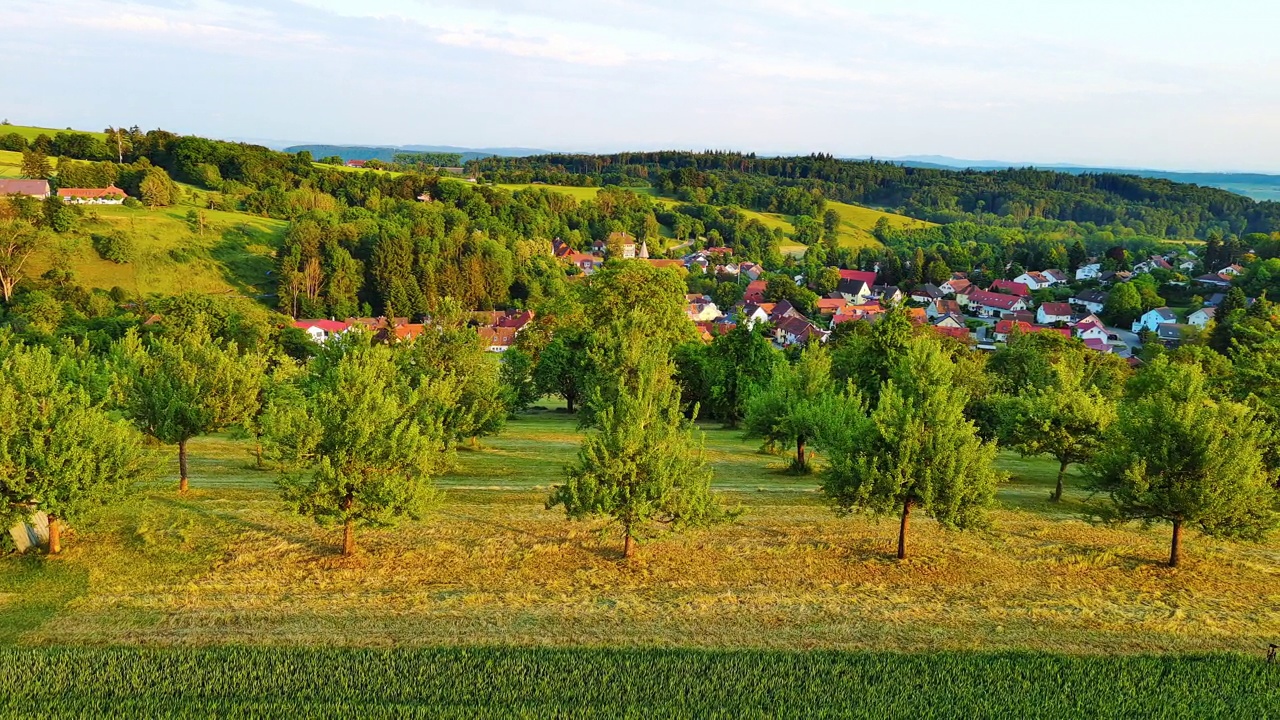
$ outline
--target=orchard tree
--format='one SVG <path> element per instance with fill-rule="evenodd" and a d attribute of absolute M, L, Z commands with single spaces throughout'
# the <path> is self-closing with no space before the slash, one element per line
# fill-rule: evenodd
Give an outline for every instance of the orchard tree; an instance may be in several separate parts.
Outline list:
<path fill-rule="evenodd" d="M 574 413 L 586 389 L 587 375 L 590 371 L 588 352 L 590 334 L 583 329 L 566 327 L 556 332 L 552 340 L 542 351 L 533 372 L 533 379 L 539 393 L 545 395 L 556 395 L 565 400 L 568 412 Z"/>
<path fill-rule="evenodd" d="M 147 170 L 140 183 L 139 189 L 143 202 L 150 207 L 167 206 L 174 204 L 178 196 L 178 188 L 163 168 L 155 167 Z"/>
<path fill-rule="evenodd" d="M 265 358 L 257 354 L 242 352 L 234 342 L 220 343 L 210 337 L 202 323 L 173 337 L 161 337 L 146 349 L 132 332 L 118 346 L 124 411 L 142 431 L 161 442 L 178 446 L 180 478 L 179 490 L 186 493 L 189 483 L 187 442 L 192 438 L 249 422 L 255 412 L 266 370 Z"/>
<path fill-rule="evenodd" d="M 627 370 L 617 377 L 623 378 L 607 397 L 598 387 L 595 397 L 595 427 L 583 441 L 576 461 L 566 469 L 566 482 L 554 488 L 547 502 L 548 510 L 561 505 L 572 520 L 608 515 L 623 527 L 625 558 L 634 556 L 637 535 L 653 524 L 677 527 L 718 521 L 727 515 L 710 492 L 711 470 L 704 455 L 702 437 L 681 412 L 680 388 L 673 378 L 674 366 L 667 355 L 651 352 L 642 333 L 624 330 L 622 355 Z"/>
<path fill-rule="evenodd" d="M 1120 404 L 1118 417 L 1099 452 L 1085 469 L 1092 490 L 1109 495 L 1110 505 L 1101 509 L 1102 516 L 1123 521 L 1170 522 L 1173 528 L 1168 566 L 1175 567 L 1180 563 L 1182 530 L 1189 524 L 1211 537 L 1258 539 L 1278 524 L 1280 503 L 1273 474 L 1266 467 L 1262 450 L 1275 440 L 1247 406 L 1227 400 L 1215 400 L 1206 385 L 1205 375 L 1198 364 L 1170 362 L 1165 356 L 1154 359 L 1134 380 L 1132 390 Z"/>
<path fill-rule="evenodd" d="M 758 389 L 768 384 L 780 359 L 779 355 L 765 336 L 763 327 L 753 328 L 744 323 L 739 323 L 733 329 L 714 338 L 709 348 L 710 357 L 713 364 L 711 395 L 716 416 L 730 429 L 736 429 L 743 419 L 749 397 Z"/>
<path fill-rule="evenodd" d="M 418 519 L 439 497 L 430 479 L 444 470 L 449 458 L 445 450 L 446 431 L 435 399 L 441 396 L 433 381 L 418 382 L 403 370 L 402 350 L 370 343 L 367 334 L 354 331 L 326 344 L 291 397 L 283 394 L 274 399 L 264 421 L 272 454 L 286 470 L 279 482 L 284 500 L 323 526 L 343 526 L 342 554 L 349 557 L 355 553 L 355 527 L 390 527 L 403 518 Z"/>
<path fill-rule="evenodd" d="M 401 371 L 413 385 L 430 391 L 429 397 L 437 404 L 436 413 L 442 420 L 447 445 L 469 439 L 475 444 L 479 438 L 497 434 L 505 424 L 508 413 L 501 377 L 501 367 L 485 350 L 475 329 L 461 324 L 461 313 L 436 313 L 434 324 L 411 342 L 403 345 L 396 355 L 402 366 Z"/>
<path fill-rule="evenodd" d="M 1064 476 L 1070 464 L 1088 462 L 1103 445 L 1104 434 L 1115 418 L 1115 404 L 1095 388 L 1087 385 L 1084 380 L 1084 367 L 1074 364 L 1052 365 L 1053 380 L 1042 387 L 1033 387 L 1021 394 L 1009 397 L 998 404 L 1002 439 L 1025 457 L 1046 454 L 1052 456 L 1059 464 L 1056 487 L 1050 498 L 1056 502 L 1061 500 L 1064 488 Z"/>
<path fill-rule="evenodd" d="M 116 420 L 93 400 L 78 380 L 80 373 L 67 358 L 56 358 L 48 348 L 6 347 L 0 365 L 0 443 L 0 524 L 7 528 L 37 509 L 47 513 L 49 524 L 49 554 L 60 553 L 62 524 L 77 521 L 86 511 L 121 498 L 135 483 L 148 479 L 154 467 L 138 432 L 126 423 Z"/>
<path fill-rule="evenodd" d="M 922 337 L 914 340 L 907 354 L 896 362 L 874 408 L 866 422 L 823 423 L 823 441 L 829 464 L 823 475 L 822 490 L 842 515 L 859 509 L 878 514 L 901 514 L 897 558 L 905 559 L 909 518 L 913 509 L 919 508 L 945 526 L 964 529 L 985 524 L 985 509 L 992 503 L 1001 475 L 993 467 L 997 446 L 980 440 L 975 425 L 964 417 L 967 394 L 955 381 L 953 362 L 934 340 Z M 850 402 L 860 402 L 854 392 Z"/>
<path fill-rule="evenodd" d="M 821 344 L 813 344 L 805 348 L 795 364 L 782 363 L 778 365 L 769 384 L 758 391 L 748 400 L 744 425 L 749 437 L 761 437 L 771 446 L 786 443 L 795 443 L 796 456 L 792 463 L 792 470 L 805 474 L 811 470 L 806 445 L 817 437 L 821 416 L 815 411 L 833 390 L 830 355 Z"/>

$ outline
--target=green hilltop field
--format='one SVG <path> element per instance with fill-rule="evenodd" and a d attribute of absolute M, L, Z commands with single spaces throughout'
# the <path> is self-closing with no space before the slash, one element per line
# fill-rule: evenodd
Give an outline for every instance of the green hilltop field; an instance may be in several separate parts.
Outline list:
<path fill-rule="evenodd" d="M 893 228 L 921 228 L 934 226 L 935 224 L 880 210 L 827 200 L 827 207 L 836 210 L 841 217 L 840 237 L 842 245 L 853 248 L 880 246 L 879 242 L 871 232 L 882 217 L 886 218 Z M 501 184 L 497 186 L 514 191 L 532 188 L 537 188 L 572 196 L 580 201 L 592 199 L 598 194 L 600 188 L 586 187 L 556 186 L 541 184 Z M 782 214 L 767 213 L 741 208 L 734 208 L 747 217 L 757 219 L 770 229 L 779 228 L 789 235 L 795 231 L 790 219 Z M 783 245 L 782 250 L 788 253 L 803 253 L 804 246 L 788 239 Z M 655 200 L 662 204 L 675 204 L 674 200 L 655 195 Z M 653 195 L 652 189 L 635 190 Z"/>
<path fill-rule="evenodd" d="M 76 130 L 71 128 L 58 129 L 26 126 L 10 125 L 0 125 L 0 135 L 5 135 L 11 133 L 16 133 L 27 139 L 28 141 L 33 140 L 42 134 L 46 135 L 51 138 L 59 132 L 73 132 L 89 134 L 101 140 L 105 140 L 106 134 L 99 131 Z"/>

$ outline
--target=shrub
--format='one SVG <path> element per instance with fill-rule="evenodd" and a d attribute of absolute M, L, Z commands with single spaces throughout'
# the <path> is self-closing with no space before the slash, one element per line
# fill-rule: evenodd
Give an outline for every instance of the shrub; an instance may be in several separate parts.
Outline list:
<path fill-rule="evenodd" d="M 131 196 L 124 199 L 122 205 L 128 208 L 134 208 L 134 209 L 143 207 L 141 201 Z"/>
<path fill-rule="evenodd" d="M 133 258 L 134 248 L 132 240 L 127 236 L 118 232 L 103 234 L 93 234 L 91 238 L 94 249 L 102 259 L 119 264 L 129 263 Z"/>
<path fill-rule="evenodd" d="M 175 262 L 181 264 L 189 263 L 195 259 L 195 254 L 190 250 L 186 248 L 173 248 L 168 253 L 169 257 Z"/>

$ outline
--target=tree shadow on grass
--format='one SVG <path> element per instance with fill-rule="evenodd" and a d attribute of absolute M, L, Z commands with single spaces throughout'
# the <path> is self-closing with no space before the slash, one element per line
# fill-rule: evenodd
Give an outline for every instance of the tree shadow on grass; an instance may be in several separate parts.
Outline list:
<path fill-rule="evenodd" d="M 275 265 L 273 258 L 255 251 L 252 246 L 274 247 L 275 239 L 271 233 L 240 223 L 222 231 L 220 237 L 210 250 L 210 257 L 215 261 L 224 280 L 243 294 L 258 299 L 262 299 L 275 291 L 274 273 Z"/>
<path fill-rule="evenodd" d="M 36 552 L 30 552 L 7 560 L 17 569 L 0 580 L 0 593 L 12 594 L 15 598 L 3 604 L 0 614 L 0 646 L 17 644 L 23 635 L 36 630 L 54 617 L 72 601 L 86 594 L 89 588 L 89 569 L 68 562 L 66 558 L 51 559 Z"/>

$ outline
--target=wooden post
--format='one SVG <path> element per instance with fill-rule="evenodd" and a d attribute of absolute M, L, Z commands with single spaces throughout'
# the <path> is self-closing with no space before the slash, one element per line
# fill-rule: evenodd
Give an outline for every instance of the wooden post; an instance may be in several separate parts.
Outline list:
<path fill-rule="evenodd" d="M 53 515 L 48 515 L 48 525 L 49 547 L 48 553 L 55 556 L 61 552 L 61 545 L 60 538 L 61 524 L 59 519 Z"/>

